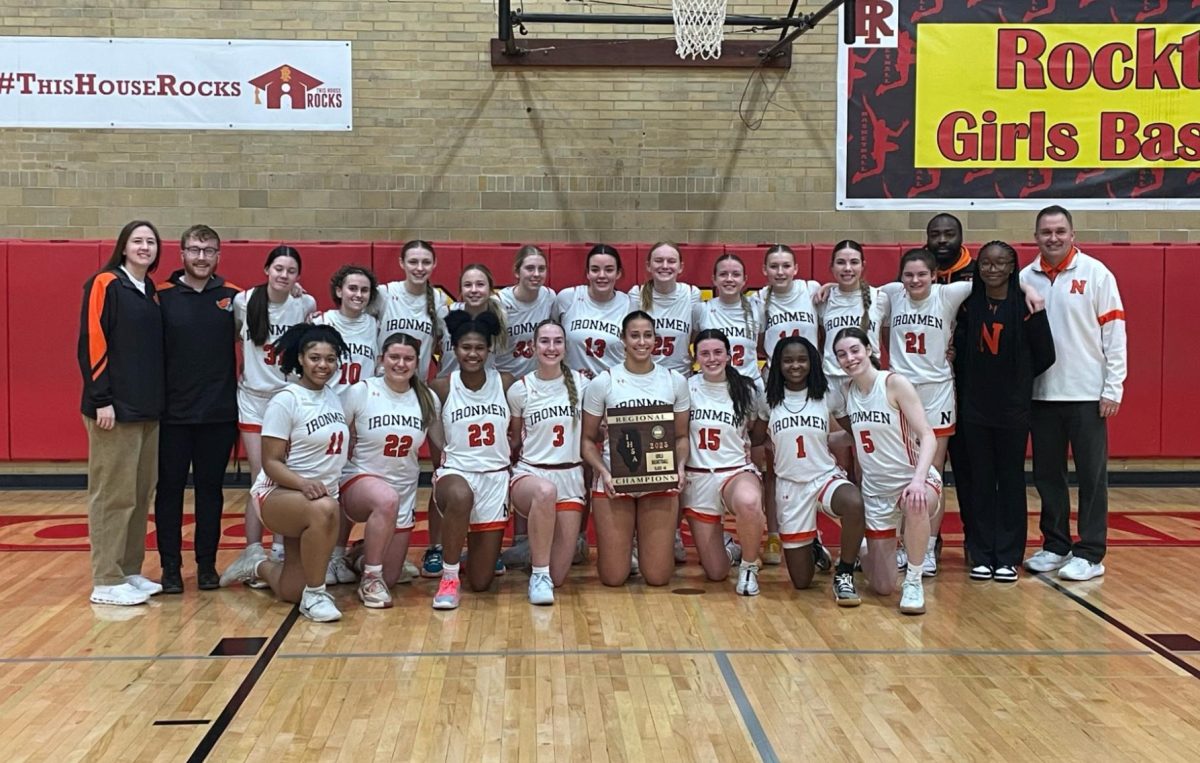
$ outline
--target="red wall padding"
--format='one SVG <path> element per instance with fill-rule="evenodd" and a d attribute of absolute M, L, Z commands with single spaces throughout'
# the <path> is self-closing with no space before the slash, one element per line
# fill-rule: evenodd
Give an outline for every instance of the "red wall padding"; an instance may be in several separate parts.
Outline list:
<path fill-rule="evenodd" d="M 434 248 L 436 259 L 432 282 L 441 288 L 453 298 L 457 297 L 459 279 L 462 263 L 462 242 L 430 242 Z M 374 271 L 380 283 L 404 280 L 404 272 L 400 264 L 400 258 L 403 242 L 376 242 L 372 245 L 373 253 Z"/>
<path fill-rule="evenodd" d="M 9 373 L 8 330 L 4 329 L 0 331 L 0 460 L 10 460 L 9 381 Z M 8 242 L 0 240 L 0 314 L 6 327 L 11 324 L 8 310 L 8 271 L 7 254 Z"/>
<path fill-rule="evenodd" d="M 524 245 L 520 243 L 464 243 L 462 247 L 462 269 L 472 264 L 482 264 L 490 271 L 497 289 L 513 285 L 516 280 L 514 265 L 517 251 Z M 548 274 L 546 284 L 549 285 L 549 244 L 537 244 L 547 255 Z M 454 285 L 457 295 L 457 280 Z"/>
<path fill-rule="evenodd" d="M 101 248 L 98 241 L 9 241 L 8 248 L 8 315 L 10 407 L 10 458 L 18 460 L 62 459 L 75 460 L 87 458 L 87 441 L 80 412 L 82 385 L 77 358 L 78 335 L 84 282 L 101 267 Z M 58 301 L 53 299 L 52 283 L 60 284 Z"/>
<path fill-rule="evenodd" d="M 113 245 L 109 241 L 0 241 L 0 315 L 6 316 L 5 330 L 0 332 L 0 360 L 8 374 L 0 374 L 0 460 L 86 459 L 86 439 L 79 415 L 81 384 L 75 356 L 82 283 L 97 270 Z M 1200 280 L 1200 245 L 1111 244 L 1083 246 L 1115 272 L 1126 307 L 1129 338 L 1129 376 L 1124 403 L 1110 430 L 1110 453 L 1114 456 L 1200 457 L 1200 408 L 1192 404 L 1192 386 L 1200 374 L 1200 355 L 1190 352 L 1191 284 Z M 372 266 L 382 282 L 402 279 L 398 242 L 295 242 L 305 261 L 301 282 L 323 310 L 332 307 L 328 279 L 340 265 L 351 262 Z M 479 261 L 489 265 L 499 286 L 510 284 L 517 243 L 433 242 L 439 258 L 433 281 L 454 296 L 463 263 Z M 683 244 L 685 282 L 710 289 L 713 262 L 724 251 L 736 252 L 745 262 L 750 286 L 763 285 L 762 258 L 768 245 Z M 275 242 L 228 241 L 223 244 L 221 273 L 242 288 L 263 282 L 262 261 Z M 553 243 L 542 246 L 550 255 L 549 285 L 557 290 L 584 281 L 584 256 L 592 244 Z M 904 244 L 867 244 L 867 278 L 876 285 L 894 280 Z M 796 245 L 799 276 L 828 281 L 831 244 Z M 624 290 L 646 278 L 645 259 L 651 243 L 616 243 L 626 269 L 619 285 Z M 61 304 L 48 309 L 44 291 L 16 286 L 44 282 L 48 276 L 66 287 Z M 177 252 L 166 252 L 155 280 L 164 280 L 179 264 Z M 1037 249 L 1033 244 L 1017 244 L 1022 263 L 1030 262 Z"/>
<path fill-rule="evenodd" d="M 1196 284 L 1200 282 L 1200 245 L 1167 245 L 1165 261 L 1162 325 L 1162 395 L 1160 455 L 1174 457 L 1200 457 L 1200 406 L 1196 402 L 1196 386 L 1200 376 L 1200 352 L 1196 352 Z M 1123 290 L 1127 314 L 1133 305 L 1142 306 L 1141 294 L 1134 296 Z"/>

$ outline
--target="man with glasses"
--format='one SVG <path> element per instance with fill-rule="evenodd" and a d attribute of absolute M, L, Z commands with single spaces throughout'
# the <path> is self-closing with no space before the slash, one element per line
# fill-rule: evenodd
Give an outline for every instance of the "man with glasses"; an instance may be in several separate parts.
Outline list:
<path fill-rule="evenodd" d="M 194 225 L 181 236 L 182 269 L 175 271 L 158 290 L 163 318 L 166 367 L 166 409 L 161 423 L 158 481 L 155 508 L 158 547 L 163 571 L 163 593 L 183 593 L 181 538 L 183 496 L 189 470 L 193 472 L 195 507 L 195 550 L 198 588 L 206 591 L 220 587 L 215 565 L 223 507 L 223 478 L 237 434 L 235 328 L 232 298 L 240 291 L 216 273 L 220 257 L 220 236 L 206 225 Z"/>

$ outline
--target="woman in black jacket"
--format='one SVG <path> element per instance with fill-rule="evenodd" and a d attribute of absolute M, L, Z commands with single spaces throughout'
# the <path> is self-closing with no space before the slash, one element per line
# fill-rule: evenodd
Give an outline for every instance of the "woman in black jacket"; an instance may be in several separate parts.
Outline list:
<path fill-rule="evenodd" d="M 115 605 L 136 605 L 162 590 L 160 585 L 141 576 L 148 514 L 157 476 L 159 420 L 164 408 L 165 389 L 162 318 L 154 285 L 149 276 L 158 264 L 160 239 L 154 225 L 145 221 L 132 221 L 121 230 L 110 260 L 84 286 L 78 354 L 83 383 L 82 411 L 89 438 L 89 529 L 93 582 L 92 603 Z"/>
<path fill-rule="evenodd" d="M 966 442 L 972 479 L 972 511 L 967 518 L 967 551 L 972 564 L 971 579 L 1016 582 L 1026 541 L 1027 515 L 1024 463 L 1029 430 L 1033 379 L 1054 364 L 1055 353 L 1049 324 L 1044 309 L 1031 314 L 1020 287 L 1016 251 L 1005 242 L 991 241 L 980 250 L 972 293 L 966 303 L 966 325 L 956 351 L 962 371 L 956 381 L 961 391 L 960 421 Z"/>

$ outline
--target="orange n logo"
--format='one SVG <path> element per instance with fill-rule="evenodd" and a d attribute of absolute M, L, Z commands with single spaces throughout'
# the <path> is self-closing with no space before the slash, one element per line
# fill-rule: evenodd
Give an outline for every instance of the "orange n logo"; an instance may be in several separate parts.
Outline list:
<path fill-rule="evenodd" d="M 985 324 L 981 326 L 980 345 L 980 350 L 983 351 L 985 347 L 992 355 L 998 355 L 999 347 L 1000 335 L 1004 327 L 1004 324 L 991 324 L 991 326 Z"/>
<path fill-rule="evenodd" d="M 1075 294 L 1084 294 L 1086 284 L 1086 280 L 1072 280 L 1072 283 L 1070 293 Z"/>

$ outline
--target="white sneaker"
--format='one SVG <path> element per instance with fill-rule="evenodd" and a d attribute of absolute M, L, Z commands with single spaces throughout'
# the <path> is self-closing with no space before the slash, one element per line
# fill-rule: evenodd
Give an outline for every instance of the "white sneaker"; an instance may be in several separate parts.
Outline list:
<path fill-rule="evenodd" d="M 737 566 L 742 560 L 742 550 L 740 545 L 736 542 L 731 534 L 727 532 L 724 535 L 724 547 L 731 566 Z"/>
<path fill-rule="evenodd" d="M 118 606 L 130 606 L 147 603 L 150 595 L 136 588 L 128 582 L 116 585 L 106 586 L 94 586 L 90 599 L 91 603 Z"/>
<path fill-rule="evenodd" d="M 1102 563 L 1092 563 L 1081 557 L 1074 557 L 1059 569 L 1057 574 L 1060 579 L 1072 581 L 1086 581 L 1104 575 L 1105 569 Z"/>
<path fill-rule="evenodd" d="M 634 545 L 631 555 L 630 577 L 638 576 L 640 573 L 638 558 L 638 550 L 636 545 Z"/>
<path fill-rule="evenodd" d="M 392 607 L 393 602 L 386 584 L 379 575 L 371 574 L 365 574 L 358 587 L 358 595 L 363 604 L 368 608 L 380 609 Z"/>
<path fill-rule="evenodd" d="M 686 562 L 687 554 L 681 535 L 681 531 L 677 529 L 675 533 L 673 553 L 674 553 L 674 559 L 677 564 L 682 564 Z"/>
<path fill-rule="evenodd" d="M 1069 552 L 1065 555 L 1061 555 L 1042 549 L 1024 561 L 1024 565 L 1027 570 L 1038 573 L 1055 571 L 1061 568 L 1073 559 L 1073 554 Z"/>
<path fill-rule="evenodd" d="M 355 582 L 359 579 L 350 567 L 345 556 L 332 556 L 328 563 L 325 578 L 325 585 L 347 584 Z"/>
<path fill-rule="evenodd" d="M 554 588 L 553 583 L 549 575 L 542 573 L 531 574 L 529 584 L 528 593 L 530 603 L 536 605 L 553 605 L 554 601 Z"/>
<path fill-rule="evenodd" d="M 256 568 L 259 563 L 266 560 L 266 555 L 261 545 L 253 544 L 247 546 L 234 561 L 222 574 L 220 580 L 220 587 L 227 587 L 236 582 L 248 583 L 255 579 Z"/>
<path fill-rule="evenodd" d="M 577 537 L 575 554 L 572 561 L 572 565 L 584 564 L 588 561 L 590 550 L 585 533 L 580 533 Z"/>
<path fill-rule="evenodd" d="M 896 548 L 896 563 L 898 571 L 903 571 L 907 569 L 908 563 L 908 557 L 905 550 L 902 546 Z"/>
<path fill-rule="evenodd" d="M 419 575 L 419 570 L 417 566 L 411 562 L 405 561 L 400 574 L 396 582 L 398 584 L 411 584 Z"/>
<path fill-rule="evenodd" d="M 759 565 L 756 563 L 744 563 L 739 567 L 738 579 L 735 590 L 737 594 L 745 596 L 758 596 L 760 591 L 758 580 Z"/>
<path fill-rule="evenodd" d="M 269 559 L 275 562 L 283 562 L 285 559 L 285 548 L 283 542 L 273 542 L 271 548 Z"/>
<path fill-rule="evenodd" d="M 922 567 L 922 577 L 933 577 L 937 575 L 938 569 L 938 564 L 935 550 L 927 550 L 924 556 Z"/>
<path fill-rule="evenodd" d="M 135 575 L 126 576 L 125 583 L 150 596 L 154 596 L 162 592 L 163 588 L 161 584 L 151 580 L 139 574 Z"/>
<path fill-rule="evenodd" d="M 912 615 L 921 614 L 925 613 L 925 604 L 922 584 L 919 581 L 913 582 L 906 580 L 902 585 L 902 590 L 899 608 L 901 613 Z"/>
<path fill-rule="evenodd" d="M 342 617 L 342 613 L 337 609 L 331 596 L 325 591 L 305 592 L 302 596 L 300 611 L 302 615 L 315 622 L 330 622 L 338 620 Z"/>

